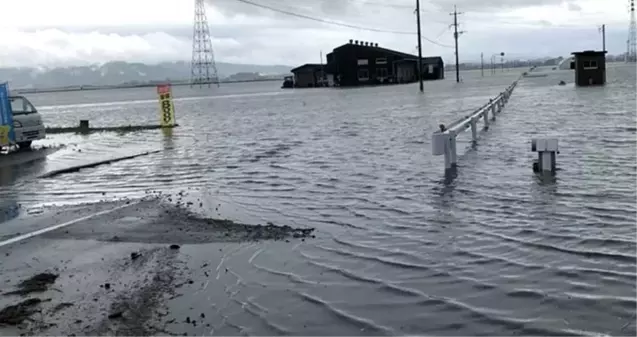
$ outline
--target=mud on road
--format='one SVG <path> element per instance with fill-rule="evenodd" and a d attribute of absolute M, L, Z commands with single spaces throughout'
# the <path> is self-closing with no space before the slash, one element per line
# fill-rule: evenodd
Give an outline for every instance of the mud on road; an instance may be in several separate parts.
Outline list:
<path fill-rule="evenodd" d="M 127 335 L 182 334 L 166 329 L 169 310 L 165 305 L 165 301 L 175 296 L 175 289 L 193 283 L 187 264 L 188 255 L 181 252 L 187 245 L 213 243 L 239 243 L 248 241 L 257 242 L 265 240 L 298 241 L 313 237 L 314 228 L 298 228 L 270 223 L 245 224 L 225 219 L 206 217 L 193 209 L 204 207 L 202 202 L 181 200 L 186 194 L 182 192 L 175 196 L 154 194 L 140 201 L 126 201 L 130 205 L 115 212 L 94 217 L 0 249 L 5 262 L 0 267 L 0 334 L 49 335 Z M 221 263 L 211 259 L 210 264 Z"/>

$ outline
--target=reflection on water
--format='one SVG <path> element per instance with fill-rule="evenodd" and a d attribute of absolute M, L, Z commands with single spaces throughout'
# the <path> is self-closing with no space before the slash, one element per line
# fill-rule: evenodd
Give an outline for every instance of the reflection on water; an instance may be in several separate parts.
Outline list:
<path fill-rule="evenodd" d="M 44 148 L 30 151 L 20 152 L 5 155 L 0 155 L 0 186 L 2 193 L 0 199 L 0 224 L 5 221 L 15 218 L 21 214 L 22 206 L 18 201 L 22 192 L 21 187 L 32 182 L 38 175 L 44 171 L 46 163 L 46 156 L 57 151 L 57 148 Z"/>
<path fill-rule="evenodd" d="M 0 167 L 0 186 L 8 186 L 8 193 L 6 193 L 6 197 L 0 198 L 0 223 L 7 221 L 16 217 L 19 215 L 19 210 L 17 199 L 17 195 L 11 191 L 11 187 L 15 181 L 18 171 L 12 166 Z"/>
<path fill-rule="evenodd" d="M 236 334 L 230 323 L 256 334 L 275 334 L 285 330 L 293 334 L 550 334 L 635 334 L 635 325 L 624 326 L 635 314 L 635 223 L 636 219 L 635 68 L 609 67 L 606 88 L 579 88 L 556 85 L 566 72 L 549 73 L 547 77 L 522 79 L 501 116 L 481 136 L 478 146 L 471 148 L 470 133 L 461 135 L 458 143 L 459 167 L 456 173 L 445 176 L 443 158 L 430 155 L 430 136 L 440 123 L 449 123 L 499 93 L 519 75 L 513 72 L 484 77 L 468 71 L 460 87 L 451 80 L 427 83 L 422 97 L 414 85 L 348 89 L 291 90 L 281 94 L 257 94 L 276 90 L 259 83 L 213 99 L 200 99 L 201 93 L 175 93 L 189 99 L 175 102 L 179 127 L 167 134 L 158 130 L 120 135 L 56 136 L 52 139 L 72 145 L 48 157 L 46 169 L 150 149 L 165 148 L 161 153 L 46 180 L 21 180 L 0 189 L 1 198 L 27 204 L 99 200 L 103 191 L 110 196 L 136 196 L 148 189 L 172 191 L 193 188 L 242 208 L 244 215 L 276 223 L 317 227 L 317 239 L 297 245 L 273 243 L 237 245 L 223 258 L 230 271 L 217 281 L 223 284 L 183 298 L 191 306 L 207 307 L 213 301 L 229 323 L 215 332 Z M 69 97 L 56 97 L 65 107 L 48 104 L 49 122 L 73 125 L 78 118 L 89 118 L 92 125 L 118 125 L 133 115 L 137 121 L 156 123 L 156 102 L 126 104 L 145 95 L 136 89 L 95 101 L 123 102 L 109 106 L 111 113 L 104 115 L 104 107 L 76 97 L 83 106 L 79 109 Z M 530 165 L 537 155 L 529 150 L 529 140 L 539 137 L 559 137 L 561 149 L 555 181 L 538 180 Z M 200 246 L 201 254 L 191 254 L 192 263 L 200 266 L 216 247 Z M 32 100 L 54 100 L 43 96 Z"/>

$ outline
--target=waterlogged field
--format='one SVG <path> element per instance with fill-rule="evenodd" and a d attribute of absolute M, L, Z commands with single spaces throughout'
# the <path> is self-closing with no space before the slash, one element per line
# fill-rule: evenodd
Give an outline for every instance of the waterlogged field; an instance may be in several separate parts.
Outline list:
<path fill-rule="evenodd" d="M 347 89 L 281 90 L 277 82 L 228 85 L 210 89 L 173 88 L 179 127 L 170 132 L 105 133 L 89 135 L 53 135 L 40 145 L 67 145 L 41 162 L 2 170 L 0 195 L 4 209 L 20 204 L 23 211 L 50 204 L 70 204 L 144 195 L 149 190 L 171 193 L 186 189 L 234 206 L 236 217 L 316 228 L 316 238 L 302 242 L 202 243 L 181 248 L 194 270 L 214 259 L 215 278 L 195 274 L 197 290 L 166 302 L 172 313 L 202 312 L 213 326 L 175 323 L 174 330 L 191 334 L 242 334 L 359 335 L 398 334 L 487 335 L 635 334 L 636 115 L 634 66 L 610 65 L 606 87 L 574 88 L 572 72 L 543 69 L 549 76 L 522 79 L 502 113 L 473 149 L 469 145 L 470 132 L 460 137 L 458 176 L 445 180 L 442 157 L 431 156 L 430 137 L 441 122 L 448 124 L 487 102 L 520 76 L 517 70 L 481 77 L 479 72 L 465 72 L 463 84 L 450 79 L 426 83 L 423 96 L 416 85 Z M 51 126 L 73 126 L 85 118 L 97 127 L 159 123 L 157 94 L 150 88 L 144 89 L 37 94 L 29 96 Z M 532 174 L 530 142 L 533 137 L 559 137 L 558 172 L 555 181 L 541 181 Z M 159 153 L 46 179 L 36 178 L 42 173 L 72 165 L 155 150 Z"/>

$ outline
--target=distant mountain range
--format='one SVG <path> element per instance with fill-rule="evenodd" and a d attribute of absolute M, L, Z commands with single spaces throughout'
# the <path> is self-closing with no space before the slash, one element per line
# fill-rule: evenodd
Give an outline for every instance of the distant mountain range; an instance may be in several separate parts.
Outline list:
<path fill-rule="evenodd" d="M 0 68 L 0 82 L 8 81 L 12 89 L 73 87 L 85 85 L 92 86 L 107 86 L 165 81 L 180 81 L 189 80 L 191 75 L 191 67 L 189 62 L 167 62 L 154 65 L 116 61 L 98 65 L 65 67 L 45 68 L 31 68 L 27 67 L 15 68 Z M 216 65 L 221 81 L 227 78 L 232 79 L 236 73 L 254 73 L 259 77 L 269 78 L 276 77 L 280 78 L 289 73 L 293 66 L 275 65 L 257 65 L 224 63 L 220 62 Z"/>

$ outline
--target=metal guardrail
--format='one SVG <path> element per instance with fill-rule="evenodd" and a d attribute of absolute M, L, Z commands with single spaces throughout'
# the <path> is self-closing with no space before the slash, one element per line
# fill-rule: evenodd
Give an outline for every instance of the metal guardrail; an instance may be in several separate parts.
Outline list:
<path fill-rule="evenodd" d="M 457 162 L 456 143 L 456 136 L 471 127 L 472 133 L 472 141 L 477 143 L 478 135 L 477 123 L 481 118 L 484 122 L 484 128 L 488 130 L 490 119 L 495 121 L 496 115 L 500 113 L 512 94 L 520 79 L 519 78 L 497 96 L 468 116 L 466 116 L 448 126 L 441 124 L 439 131 L 434 132 L 432 139 L 432 152 L 434 156 L 445 155 L 445 169 L 450 169 L 456 166 Z"/>

